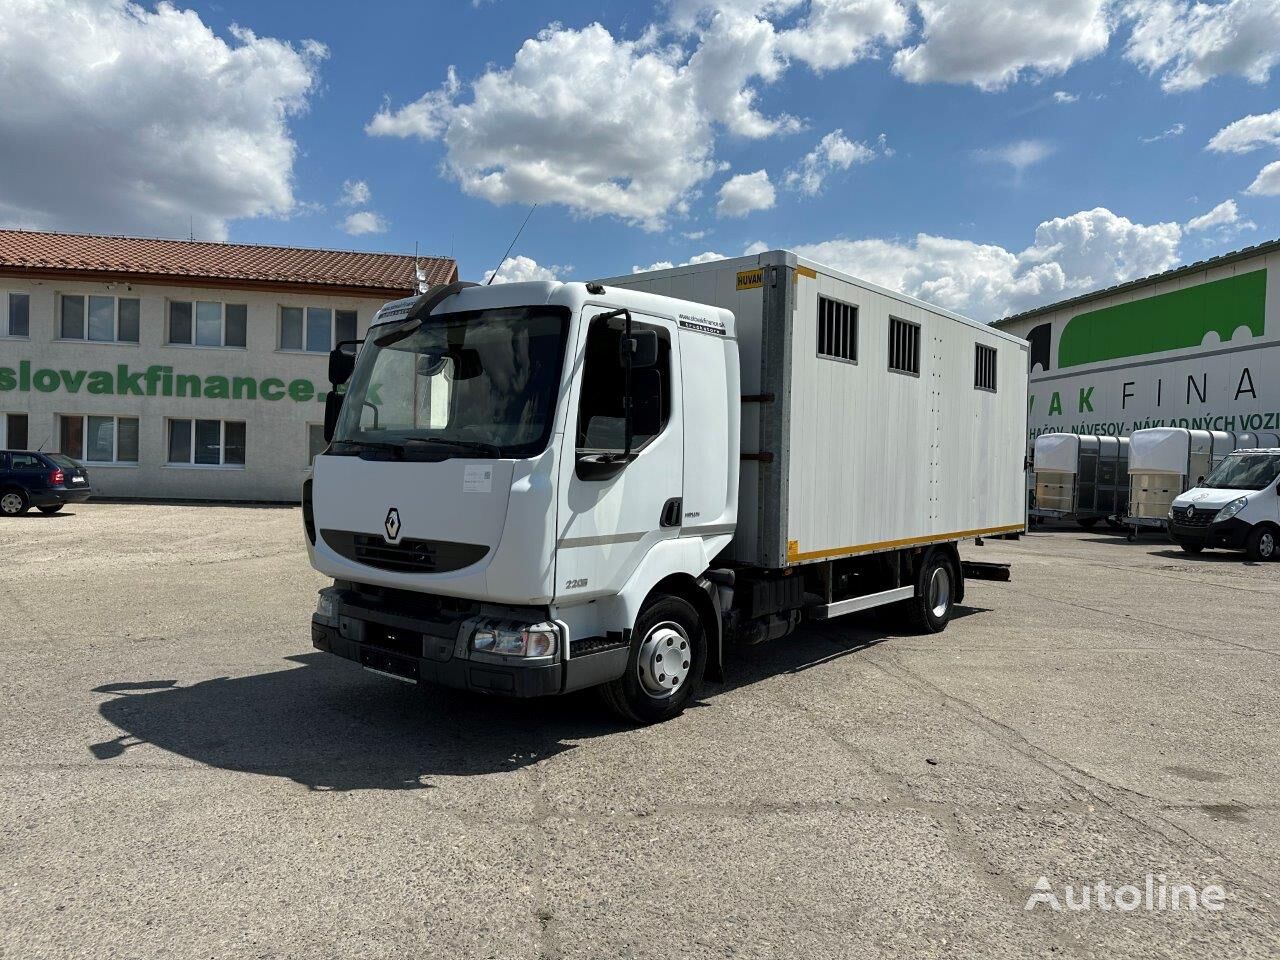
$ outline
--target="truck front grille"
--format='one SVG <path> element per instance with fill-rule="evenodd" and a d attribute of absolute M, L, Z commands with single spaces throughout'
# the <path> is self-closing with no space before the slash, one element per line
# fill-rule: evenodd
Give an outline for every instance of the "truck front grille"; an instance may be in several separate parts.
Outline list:
<path fill-rule="evenodd" d="M 483 559 L 489 551 L 489 546 L 445 541 L 406 538 L 396 543 L 388 543 L 381 535 L 346 531 L 322 530 L 321 534 L 326 544 L 338 554 L 357 563 L 379 569 L 404 573 L 443 573 L 462 569 Z"/>
<path fill-rule="evenodd" d="M 1188 527 L 1208 527 L 1219 510 L 1215 508 L 1210 510 L 1198 510 L 1192 507 L 1174 508 L 1173 512 L 1175 521 L 1180 525 Z"/>

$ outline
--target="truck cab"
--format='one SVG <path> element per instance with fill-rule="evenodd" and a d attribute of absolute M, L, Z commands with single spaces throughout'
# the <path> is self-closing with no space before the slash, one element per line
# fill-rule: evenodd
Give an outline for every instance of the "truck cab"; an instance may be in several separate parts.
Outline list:
<path fill-rule="evenodd" d="M 1202 477 L 1194 487 L 1174 499 L 1169 514 L 1169 534 L 1187 553 L 1198 553 L 1207 548 L 1245 550 L 1253 561 L 1275 560 L 1280 536 L 1280 448 L 1237 450 L 1225 457 L 1207 477 Z"/>
<path fill-rule="evenodd" d="M 737 518 L 738 358 L 732 313 L 719 308 L 597 285 L 542 282 L 481 287 L 459 284 L 424 297 L 387 304 L 376 317 L 349 371 L 339 368 L 326 412 L 327 447 L 303 491 L 310 562 L 335 581 L 320 597 L 312 629 L 314 645 L 399 679 L 519 696 L 561 693 L 627 677 L 614 693 L 621 711 L 647 721 L 677 713 L 700 680 L 716 636 L 718 591 L 705 575 L 733 535 Z M 637 652 L 632 629 L 647 631 Z"/>

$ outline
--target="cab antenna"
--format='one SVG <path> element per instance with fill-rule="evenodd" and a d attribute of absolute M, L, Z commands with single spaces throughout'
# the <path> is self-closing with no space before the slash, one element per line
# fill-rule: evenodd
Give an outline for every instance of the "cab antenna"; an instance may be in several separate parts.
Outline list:
<path fill-rule="evenodd" d="M 490 285 L 508 258 L 512 250 L 536 208 L 538 204 L 534 203 L 531 207 L 529 212 L 506 251 L 502 259 L 491 275 L 485 286 Z"/>

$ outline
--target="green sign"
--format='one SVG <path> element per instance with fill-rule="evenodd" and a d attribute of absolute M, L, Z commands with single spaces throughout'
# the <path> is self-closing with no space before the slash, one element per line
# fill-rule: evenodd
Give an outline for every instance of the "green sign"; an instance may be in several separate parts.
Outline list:
<path fill-rule="evenodd" d="M 16 368 L 0 366 L 0 391 L 52 393 L 62 390 L 72 395 L 81 393 L 104 396 L 131 396 L 280 401 L 286 399 L 301 403 L 325 400 L 326 392 L 317 391 L 310 379 L 295 379 L 288 381 L 274 377 L 259 379 L 252 377 L 200 376 L 173 372 L 172 366 L 152 365 L 142 370 L 131 370 L 127 364 L 119 364 L 112 370 L 74 370 L 43 368 L 32 369 L 32 362 L 23 360 Z"/>
<path fill-rule="evenodd" d="M 1063 369 L 1103 361 L 1134 357 L 1201 346 L 1209 334 L 1216 334 L 1220 343 L 1230 342 L 1237 328 L 1246 327 L 1255 338 L 1264 334 L 1264 313 L 1266 294 L 1266 270 L 1259 270 L 1237 276 L 1195 285 L 1184 289 L 1079 314 L 1068 322 L 1059 339 L 1058 366 Z M 1042 365 L 1048 369 L 1047 357 Z"/>

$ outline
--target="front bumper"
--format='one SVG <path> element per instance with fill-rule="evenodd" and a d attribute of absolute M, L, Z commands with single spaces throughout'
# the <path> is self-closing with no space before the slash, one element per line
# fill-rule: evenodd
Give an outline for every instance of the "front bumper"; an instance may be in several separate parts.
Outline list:
<path fill-rule="evenodd" d="M 1234 517 L 1227 521 L 1211 523 L 1207 526 L 1189 526 L 1172 519 L 1168 526 L 1169 535 L 1176 543 L 1209 548 L 1244 550 L 1253 525 Z"/>
<path fill-rule="evenodd" d="M 440 608 L 434 611 L 422 605 L 432 598 L 404 601 L 400 594 L 383 591 L 378 603 L 362 592 L 334 587 L 325 592 L 334 597 L 334 615 L 328 618 L 315 613 L 312 619 L 312 645 L 318 649 L 352 661 L 372 671 L 418 685 L 436 685 L 482 693 L 521 698 L 557 695 L 606 682 L 621 676 L 626 667 L 629 646 L 604 644 L 605 649 L 564 659 L 569 637 L 561 636 L 561 648 L 555 660 L 523 662 L 515 658 L 478 658 L 469 648 L 469 626 L 477 611 Z M 533 622 L 546 619 L 545 610 L 523 612 Z"/>

